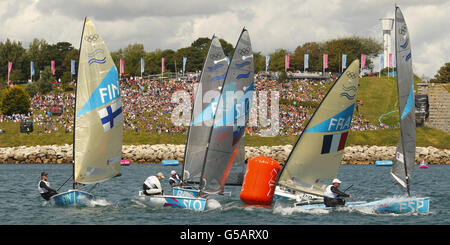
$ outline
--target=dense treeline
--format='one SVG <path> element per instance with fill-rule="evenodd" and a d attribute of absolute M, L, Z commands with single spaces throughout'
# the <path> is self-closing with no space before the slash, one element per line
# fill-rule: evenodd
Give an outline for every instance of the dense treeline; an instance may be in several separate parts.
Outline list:
<path fill-rule="evenodd" d="M 34 62 L 35 74 L 32 81 L 38 80 L 45 68 L 51 66 L 51 60 L 55 60 L 56 72 L 54 78 L 61 79 L 63 83 L 71 80 L 71 59 L 78 61 L 78 49 L 68 42 L 59 42 L 55 44 L 50 44 L 43 40 L 34 39 L 26 50 L 21 42 L 8 40 L 0 43 L 0 81 L 6 81 L 8 72 L 8 62 L 12 60 L 13 64 L 10 80 L 16 82 L 30 80 L 30 61 Z M 370 58 L 377 56 L 382 50 L 382 45 L 371 38 L 353 37 L 348 37 L 321 42 L 311 42 L 300 45 L 293 52 L 283 49 L 274 50 L 270 55 L 269 71 L 284 71 L 284 54 L 290 54 L 290 70 L 303 70 L 304 62 L 304 54 L 309 54 L 309 71 L 322 71 L 322 58 L 324 53 L 328 53 L 329 72 L 337 72 L 341 70 L 342 54 L 347 54 L 347 66 L 353 60 L 361 57 L 361 53 L 367 55 L 366 66 L 370 69 L 374 68 Z M 119 67 L 121 57 L 125 62 L 125 75 L 140 76 L 140 59 L 145 58 L 145 70 L 144 75 L 157 74 L 161 73 L 162 56 L 165 58 L 165 70 L 172 72 L 182 70 L 183 57 L 187 57 L 186 72 L 192 72 L 201 70 L 211 39 L 202 37 L 194 41 L 189 47 L 181 48 L 175 51 L 170 49 L 164 50 L 157 49 L 150 52 L 146 52 L 143 44 L 135 43 L 111 53 L 116 66 Z M 254 51 L 255 67 L 256 72 L 265 70 L 265 57 L 259 51 Z M 233 45 L 220 38 L 225 54 L 231 58 L 233 51 Z"/>

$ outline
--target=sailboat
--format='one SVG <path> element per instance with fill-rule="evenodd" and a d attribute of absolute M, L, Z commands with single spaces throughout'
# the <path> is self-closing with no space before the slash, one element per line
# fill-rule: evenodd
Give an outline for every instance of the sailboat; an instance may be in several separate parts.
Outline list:
<path fill-rule="evenodd" d="M 406 198 L 398 198 L 382 199 L 369 202 L 351 202 L 345 205 L 348 207 L 369 207 L 378 213 L 425 213 L 429 212 L 430 204 L 430 197 L 415 197 L 411 196 L 410 189 L 413 168 L 415 164 L 416 136 L 416 128 L 414 106 L 414 82 L 412 69 L 411 52 L 411 44 L 408 29 L 402 13 L 399 7 L 395 6 L 395 41 L 397 68 L 397 79 L 400 125 L 400 135 L 390 174 L 397 184 L 401 185 L 407 194 Z M 314 204 L 310 205 L 300 206 L 300 208 L 304 209 L 325 208 L 324 204 Z"/>
<path fill-rule="evenodd" d="M 202 146 L 198 148 L 200 153 L 200 157 L 194 154 L 187 157 L 196 157 L 201 164 L 199 165 L 188 165 L 184 167 L 183 175 L 183 179 L 189 181 L 195 182 L 198 177 L 199 188 L 194 190 L 191 194 L 187 194 L 186 188 L 177 190 L 179 195 L 168 196 L 164 195 L 158 196 L 145 196 L 140 192 L 139 197 L 153 206 L 162 207 L 175 207 L 201 211 L 205 209 L 206 205 L 211 199 L 203 198 L 207 195 L 212 194 L 217 194 L 223 192 L 231 168 L 236 158 L 239 148 L 242 144 L 239 143 L 244 133 L 249 116 L 250 106 L 252 99 L 254 87 L 254 69 L 253 56 L 250 39 L 248 32 L 244 27 L 229 65 L 224 73 L 219 72 L 217 76 L 211 76 L 210 80 L 215 77 L 224 76 L 224 81 L 219 96 L 214 99 L 206 108 L 202 110 L 201 117 L 195 118 L 192 123 L 193 126 L 200 122 L 210 122 L 210 132 L 207 138 L 208 142 L 205 153 Z M 226 57 L 224 55 L 222 59 L 213 59 L 211 63 L 227 62 Z M 207 60 L 204 67 L 211 67 Z M 217 45 L 217 42 L 212 42 L 211 45 Z M 196 131 L 190 131 L 190 136 Z M 193 145 L 187 144 L 188 149 Z M 204 130 L 199 133 L 205 133 Z M 184 194 L 180 193 L 184 190 Z M 191 127 L 191 130 L 196 127 Z"/>
<path fill-rule="evenodd" d="M 85 185 L 94 184 L 105 181 L 120 174 L 123 125 L 122 103 L 120 92 L 117 69 L 103 40 L 90 18 L 85 18 L 80 45 L 80 50 L 76 88 L 74 116 L 73 170 L 73 182 L 72 189 L 54 196 L 50 199 L 57 205 L 65 206 L 77 204 L 85 204 L 94 199 L 94 195 L 79 188 L 80 184 Z"/>
<path fill-rule="evenodd" d="M 199 193 L 199 189 L 193 187 L 190 185 L 200 183 L 200 176 L 203 167 L 211 132 L 212 132 L 214 115 L 216 111 L 221 89 L 223 85 L 227 71 L 228 66 L 227 59 L 222 49 L 220 42 L 217 37 L 213 36 L 208 53 L 205 60 L 199 83 L 194 98 L 194 103 L 191 123 L 188 130 L 183 167 L 182 186 L 173 188 L 173 194 L 180 196 L 190 196 L 197 197 Z M 237 155 L 233 164 L 234 170 L 233 175 L 228 177 L 225 185 L 237 185 L 242 184 L 245 165 L 244 136 L 239 141 L 239 147 Z M 211 103 L 204 103 L 205 98 L 211 99 Z"/>
<path fill-rule="evenodd" d="M 337 176 L 343 155 L 345 145 L 350 128 L 356 100 L 359 72 L 359 60 L 355 60 L 331 87 L 327 94 L 323 99 L 306 126 L 304 131 L 300 136 L 287 159 L 285 164 L 279 175 L 274 195 L 274 199 L 294 200 L 298 204 L 323 203 L 323 194 L 326 188 L 331 182 Z"/>

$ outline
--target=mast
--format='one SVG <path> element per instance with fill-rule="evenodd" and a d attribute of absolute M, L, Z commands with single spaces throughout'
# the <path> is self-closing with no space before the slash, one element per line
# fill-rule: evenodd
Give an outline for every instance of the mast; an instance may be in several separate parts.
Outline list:
<path fill-rule="evenodd" d="M 77 79 L 75 83 L 75 99 L 73 111 L 73 170 L 72 174 L 73 180 L 73 188 L 74 190 L 76 186 L 75 177 L 75 132 L 76 124 L 75 126 L 76 120 L 76 112 L 77 94 L 78 76 L 78 72 L 77 73 Z M 87 17 L 84 18 L 84 19 L 81 37 L 80 44 L 79 52 L 78 67 L 77 71 L 80 71 L 79 70 L 80 61 L 81 49 L 83 40 L 84 30 L 86 22 Z"/>

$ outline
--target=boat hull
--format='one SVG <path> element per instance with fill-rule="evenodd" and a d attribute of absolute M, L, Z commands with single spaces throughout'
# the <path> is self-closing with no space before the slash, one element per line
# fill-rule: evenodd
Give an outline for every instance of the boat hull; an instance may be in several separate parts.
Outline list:
<path fill-rule="evenodd" d="M 427 197 L 423 198 L 412 198 L 408 200 L 394 201 L 379 200 L 371 202 L 350 202 L 346 203 L 345 207 L 352 208 L 370 207 L 374 209 L 376 213 L 394 213 L 398 214 L 407 213 L 425 213 L 429 212 L 430 204 L 430 198 Z M 334 209 L 330 207 L 327 207 L 323 204 L 314 204 L 310 205 L 306 205 L 296 206 L 302 209 L 306 210 L 319 209 Z"/>
<path fill-rule="evenodd" d="M 376 161 L 374 165 L 377 166 L 392 166 L 393 164 L 394 163 L 390 160 L 380 160 Z"/>
<path fill-rule="evenodd" d="M 177 160 L 163 160 L 161 164 L 163 166 L 177 166 L 179 165 L 179 161 Z"/>
<path fill-rule="evenodd" d="M 174 196 L 189 197 L 198 197 L 199 193 L 199 190 L 195 189 L 188 189 L 177 187 L 173 187 L 173 194 Z"/>
<path fill-rule="evenodd" d="M 91 194 L 87 192 L 78 190 L 69 190 L 69 191 L 52 196 L 50 200 L 56 205 L 59 206 L 63 206 L 82 205 L 88 205 L 89 201 L 94 200 L 94 195 Z"/>
<path fill-rule="evenodd" d="M 295 194 L 285 190 L 280 189 L 279 186 L 276 186 L 274 194 L 274 200 L 294 201 L 300 202 L 307 201 L 319 201 L 323 202 L 323 197 L 316 196 L 311 194 L 308 194 L 299 192 Z"/>
<path fill-rule="evenodd" d="M 199 211 L 203 211 L 206 206 L 207 199 L 203 198 L 189 197 L 180 196 L 158 195 L 150 196 L 144 195 L 141 190 L 138 197 L 139 199 L 152 207 L 159 208 L 164 207 L 168 207 L 185 209 Z"/>

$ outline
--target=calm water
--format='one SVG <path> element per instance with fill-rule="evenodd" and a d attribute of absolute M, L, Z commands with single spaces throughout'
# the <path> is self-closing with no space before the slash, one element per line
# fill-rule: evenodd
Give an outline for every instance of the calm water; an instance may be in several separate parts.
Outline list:
<path fill-rule="evenodd" d="M 221 204 L 218 208 L 201 212 L 169 208 L 154 209 L 134 200 L 144 181 L 148 176 L 161 171 L 167 176 L 162 183 L 166 193 L 172 193 L 168 183 L 168 178 L 172 169 L 181 172 L 181 166 L 175 167 L 170 167 L 158 165 L 132 165 L 121 168 L 122 176 L 105 182 L 91 192 L 98 198 L 92 207 L 54 207 L 41 198 L 37 190 L 37 185 L 42 171 L 48 172 L 51 185 L 55 190 L 66 181 L 72 173 L 72 166 L 67 164 L 59 165 L 14 165 L 0 164 L 0 225 L 54 225 L 63 224 L 140 225 L 283 225 L 428 225 L 450 225 L 450 195 L 448 179 L 450 175 L 450 166 L 431 165 L 429 169 L 420 169 L 416 167 L 411 189 L 414 196 L 431 196 L 431 212 L 427 214 L 408 214 L 404 215 L 386 214 L 376 214 L 366 211 L 345 209 L 337 211 L 320 211 L 302 212 L 296 209 L 287 207 L 277 208 L 246 207 L 239 199 L 240 187 L 227 187 L 226 191 L 231 191 L 232 195 L 228 199 L 220 200 Z M 351 184 L 355 185 L 347 192 L 353 195 L 354 200 L 368 200 L 383 191 L 393 183 L 389 175 L 390 167 L 343 165 L 338 176 L 343 182 L 341 186 L 342 190 Z M 403 193 L 399 187 L 394 187 L 382 197 L 394 197 Z M 67 190 L 71 184 L 70 180 L 59 192 Z"/>

